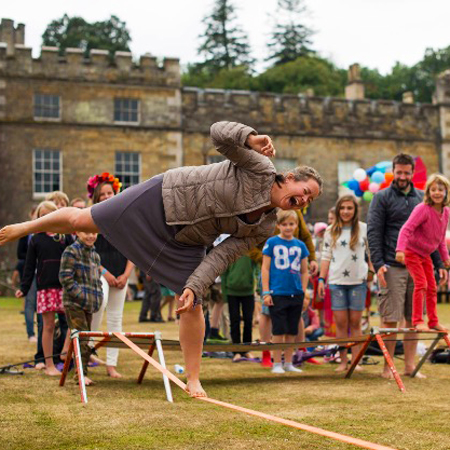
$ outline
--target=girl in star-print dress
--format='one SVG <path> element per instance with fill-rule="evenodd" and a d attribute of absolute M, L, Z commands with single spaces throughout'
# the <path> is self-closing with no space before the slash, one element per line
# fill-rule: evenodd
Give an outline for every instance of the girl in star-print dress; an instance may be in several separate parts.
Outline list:
<path fill-rule="evenodd" d="M 367 288 L 367 282 L 372 280 L 374 272 L 369 256 L 367 238 L 367 225 L 358 219 L 358 204 L 354 195 L 345 195 L 338 200 L 336 206 L 336 221 L 326 229 L 324 238 L 319 280 L 319 295 L 323 297 L 325 288 L 325 280 L 328 274 L 328 281 L 331 294 L 331 305 L 336 326 L 336 338 L 357 337 L 362 335 L 361 324 L 362 314 L 365 307 Z M 336 371 L 341 372 L 346 370 L 348 362 L 346 349 L 341 349 L 340 354 L 341 362 Z M 352 353 L 353 359 L 359 353 L 358 345 Z M 358 365 L 357 370 L 362 370 Z"/>

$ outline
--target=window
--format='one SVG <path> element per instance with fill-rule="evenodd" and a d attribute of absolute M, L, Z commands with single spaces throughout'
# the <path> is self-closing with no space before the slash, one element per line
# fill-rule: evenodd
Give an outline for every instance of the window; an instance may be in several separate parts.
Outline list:
<path fill-rule="evenodd" d="M 126 189 L 128 187 L 140 183 L 140 153 L 136 152 L 116 152 L 115 167 L 115 176 L 119 179 L 122 184 L 122 189 Z"/>
<path fill-rule="evenodd" d="M 115 98 L 114 101 L 114 122 L 130 122 L 139 123 L 139 100 L 135 99 L 125 98 Z"/>
<path fill-rule="evenodd" d="M 353 194 L 354 192 L 343 185 L 344 182 L 351 180 L 356 169 L 360 167 L 360 163 L 353 161 L 338 161 L 338 190 L 339 196 L 349 194 Z"/>
<path fill-rule="evenodd" d="M 38 197 L 44 194 L 58 190 L 62 190 L 61 173 L 62 173 L 61 152 L 56 150 L 42 150 L 34 150 L 33 155 L 33 188 L 34 192 Z"/>
<path fill-rule="evenodd" d="M 34 117 L 40 119 L 60 119 L 60 97 L 56 95 L 40 94 L 34 94 Z"/>

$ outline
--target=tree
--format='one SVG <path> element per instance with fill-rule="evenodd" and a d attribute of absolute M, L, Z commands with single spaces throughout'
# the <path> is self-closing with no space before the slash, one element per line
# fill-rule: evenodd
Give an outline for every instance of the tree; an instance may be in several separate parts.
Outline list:
<path fill-rule="evenodd" d="M 280 93 L 291 94 L 296 94 L 305 92 L 309 89 L 313 90 L 315 95 L 322 96 L 342 96 L 346 80 L 346 70 L 336 68 L 333 64 L 325 59 L 314 56 L 302 56 L 293 61 L 270 68 L 257 77 L 256 86 L 258 90 Z"/>
<path fill-rule="evenodd" d="M 199 36 L 203 41 L 198 50 L 198 54 L 205 56 L 205 61 L 198 66 L 206 67 L 211 74 L 218 72 L 223 69 L 230 69 L 241 65 L 249 69 L 255 60 L 250 56 L 250 48 L 247 37 L 242 30 L 236 23 L 236 18 L 235 9 L 230 0 L 216 0 L 211 14 L 203 19 L 206 29 L 204 34 Z"/>
<path fill-rule="evenodd" d="M 89 50 L 94 48 L 99 49 L 107 49 L 113 55 L 115 51 L 129 51 L 129 45 L 131 38 L 125 23 L 113 14 L 108 20 L 91 23 L 86 22 L 82 17 L 69 17 L 66 13 L 61 19 L 53 20 L 47 27 L 42 36 L 43 41 L 43 45 L 58 47 L 62 54 L 67 47 L 82 48 L 88 57 Z"/>
<path fill-rule="evenodd" d="M 288 62 L 295 61 L 298 57 L 310 55 L 315 52 L 309 47 L 312 42 L 309 38 L 313 35 L 313 31 L 301 23 L 307 9 L 303 4 L 303 0 L 278 0 L 276 19 L 274 27 L 268 47 L 270 54 L 267 60 L 272 61 L 274 65 L 284 64 Z"/>

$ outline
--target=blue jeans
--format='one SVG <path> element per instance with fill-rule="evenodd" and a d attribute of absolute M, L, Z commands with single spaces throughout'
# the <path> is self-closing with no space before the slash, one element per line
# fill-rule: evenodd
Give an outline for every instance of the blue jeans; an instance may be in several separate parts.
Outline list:
<path fill-rule="evenodd" d="M 331 297 L 331 309 L 334 311 L 346 311 L 344 310 L 363 311 L 365 308 L 365 303 L 367 292 L 367 286 L 365 282 L 357 285 L 335 285 L 331 284 L 329 285 Z"/>
<path fill-rule="evenodd" d="M 26 296 L 25 301 L 25 313 L 26 331 L 29 338 L 35 336 L 34 327 L 34 316 L 36 312 L 36 301 L 37 290 L 36 277 L 34 277 L 29 291 Z"/>

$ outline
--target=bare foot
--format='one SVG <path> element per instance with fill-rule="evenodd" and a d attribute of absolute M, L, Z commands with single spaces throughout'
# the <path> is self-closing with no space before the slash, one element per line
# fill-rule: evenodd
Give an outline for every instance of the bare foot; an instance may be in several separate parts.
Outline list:
<path fill-rule="evenodd" d="M 60 376 L 61 374 L 62 373 L 55 368 L 57 367 L 52 367 L 50 368 L 46 368 L 44 371 L 45 374 L 49 376 Z"/>
<path fill-rule="evenodd" d="M 107 366 L 107 375 L 111 377 L 112 378 L 122 378 L 122 375 L 118 372 L 117 372 L 115 367 L 113 366 Z"/>
<path fill-rule="evenodd" d="M 447 332 L 448 330 L 444 326 L 440 324 L 436 324 L 435 326 L 431 327 L 429 327 L 433 330 Z"/>
<path fill-rule="evenodd" d="M 386 369 L 388 370 L 384 370 L 381 374 L 381 377 L 385 379 L 392 380 L 394 377 L 390 369 Z"/>
<path fill-rule="evenodd" d="M 42 370 L 46 368 L 45 364 L 41 362 L 40 362 L 36 364 L 35 365 L 35 370 Z"/>
<path fill-rule="evenodd" d="M 340 363 L 338 367 L 335 370 L 335 372 L 340 373 L 345 372 L 347 369 L 347 361 Z"/>
<path fill-rule="evenodd" d="M 100 365 L 106 365 L 105 361 L 104 361 L 96 356 L 96 355 L 91 354 L 93 355 L 90 355 L 90 362 L 99 364 Z"/>
<path fill-rule="evenodd" d="M 14 224 L 7 226 L 3 227 L 0 231 L 0 246 L 12 241 L 13 241 L 27 234 L 24 228 L 24 224 Z"/>
<path fill-rule="evenodd" d="M 239 361 L 242 357 L 243 356 L 239 353 L 236 353 L 233 357 L 232 361 L 235 362 Z"/>
<path fill-rule="evenodd" d="M 414 326 L 415 329 L 420 332 L 421 331 L 429 331 L 428 325 L 427 327 L 424 323 L 420 323 Z"/>
<path fill-rule="evenodd" d="M 192 397 L 207 397 L 207 395 L 203 388 L 202 388 L 201 384 L 199 380 L 192 380 L 187 382 L 186 389 L 185 389 L 188 394 Z"/>
<path fill-rule="evenodd" d="M 418 372 L 415 376 L 414 378 L 421 379 L 425 379 L 428 377 L 420 372 Z M 405 372 L 404 375 L 405 376 L 411 377 L 412 376 L 412 372 Z"/>
<path fill-rule="evenodd" d="M 355 372 L 362 372 L 364 370 L 358 363 L 354 369 Z"/>
<path fill-rule="evenodd" d="M 87 386 L 94 385 L 95 383 L 95 382 L 86 376 L 84 377 L 85 385 Z"/>

